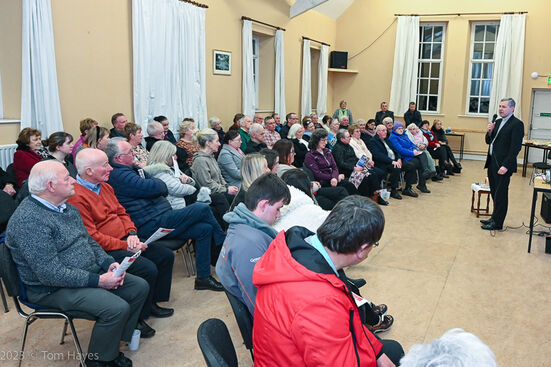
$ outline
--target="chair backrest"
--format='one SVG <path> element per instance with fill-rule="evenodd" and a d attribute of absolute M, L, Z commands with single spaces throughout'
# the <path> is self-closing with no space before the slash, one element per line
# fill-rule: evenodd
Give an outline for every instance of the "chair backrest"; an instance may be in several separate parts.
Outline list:
<path fill-rule="evenodd" d="M 197 333 L 198 342 L 208 367 L 238 367 L 238 362 L 236 352 L 227 328 L 225 324 L 222 320 L 212 318 L 203 322 L 199 327 Z"/>
<path fill-rule="evenodd" d="M 305 165 L 304 164 L 302 168 L 301 168 L 308 176 L 311 182 L 312 181 L 316 181 L 316 180 L 312 171 Z"/>
<path fill-rule="evenodd" d="M 3 279 L 6 290 L 9 296 L 14 297 L 19 296 L 20 290 L 20 280 L 19 275 L 17 271 L 16 265 L 13 260 L 11 253 L 5 243 L 0 243 L 0 277 Z"/>
<path fill-rule="evenodd" d="M 240 300 L 228 291 L 224 290 L 229 301 L 236 319 L 239 328 L 244 341 L 246 348 L 252 352 L 253 346 L 252 338 L 253 328 L 253 318 L 248 309 L 246 305 Z"/>

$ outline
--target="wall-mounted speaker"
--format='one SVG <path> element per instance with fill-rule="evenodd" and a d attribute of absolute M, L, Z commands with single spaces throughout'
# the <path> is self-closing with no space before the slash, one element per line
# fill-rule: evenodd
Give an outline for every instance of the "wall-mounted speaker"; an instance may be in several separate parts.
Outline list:
<path fill-rule="evenodd" d="M 348 69 L 347 68 L 347 66 L 348 52 L 338 51 L 332 51 L 330 55 L 330 68 Z"/>

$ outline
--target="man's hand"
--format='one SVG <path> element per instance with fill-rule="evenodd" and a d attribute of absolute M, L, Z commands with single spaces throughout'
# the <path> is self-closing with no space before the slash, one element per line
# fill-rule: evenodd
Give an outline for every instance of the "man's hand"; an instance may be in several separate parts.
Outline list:
<path fill-rule="evenodd" d="M 435 144 L 437 148 L 441 146 L 441 144 L 437 143 Z"/>
<path fill-rule="evenodd" d="M 239 189 L 238 187 L 234 186 L 229 186 L 227 190 L 228 194 L 232 195 L 236 195 L 238 193 Z"/>
<path fill-rule="evenodd" d="M 395 161 L 392 162 L 393 167 L 397 168 L 401 168 L 399 166 L 399 162 Z"/>
<path fill-rule="evenodd" d="M 138 251 L 142 251 L 146 250 L 148 246 L 144 243 L 140 241 L 140 239 L 135 235 L 131 235 L 133 236 L 128 236 L 127 240 L 127 250 L 134 253 Z"/>
<path fill-rule="evenodd" d="M 363 167 L 359 166 L 355 166 L 354 169 L 355 172 L 358 172 L 363 171 Z"/>
<path fill-rule="evenodd" d="M 425 150 L 426 146 L 425 144 L 419 144 L 418 147 L 420 150 Z"/>
<path fill-rule="evenodd" d="M 395 367 L 394 363 L 385 355 L 387 354 L 382 354 L 377 360 L 377 367 Z"/>
<path fill-rule="evenodd" d="M 336 178 L 332 178 L 330 181 L 330 183 L 332 187 L 336 187 L 338 183 L 338 182 Z"/>
<path fill-rule="evenodd" d="M 367 166 L 368 164 L 368 168 L 370 168 L 374 167 L 374 163 L 375 164 L 373 160 L 369 160 L 371 161 L 368 161 Z"/>
<path fill-rule="evenodd" d="M 115 268 L 119 266 L 119 263 L 115 262 L 109 266 L 108 272 L 101 274 L 99 280 L 98 287 L 105 289 L 116 289 L 122 285 L 124 281 L 125 273 L 124 273 L 119 277 L 115 277 L 113 272 Z"/>
<path fill-rule="evenodd" d="M 13 186 L 13 185 L 8 183 L 8 184 L 5 185 L 3 191 L 7 193 L 8 195 L 12 196 L 16 194 L 16 192 Z"/>
<path fill-rule="evenodd" d="M 344 180 L 345 176 L 344 174 L 339 174 L 338 177 L 338 182 L 340 182 L 340 181 Z"/>
<path fill-rule="evenodd" d="M 501 166 L 498 171 L 497 173 L 500 175 L 503 175 L 507 173 L 508 169 L 506 167 L 502 166 Z"/>
<path fill-rule="evenodd" d="M 108 272 L 113 272 L 116 268 L 120 266 L 121 265 L 117 262 L 113 262 L 112 265 L 111 263 L 108 269 Z"/>
<path fill-rule="evenodd" d="M 495 123 L 489 123 L 488 126 L 488 133 L 491 133 L 495 127 Z"/>

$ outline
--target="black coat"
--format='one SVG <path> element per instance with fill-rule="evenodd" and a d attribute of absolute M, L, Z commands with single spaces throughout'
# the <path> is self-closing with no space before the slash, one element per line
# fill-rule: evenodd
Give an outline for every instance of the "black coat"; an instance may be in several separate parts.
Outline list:
<path fill-rule="evenodd" d="M 292 139 L 293 145 L 294 145 L 295 155 L 294 161 L 293 165 L 298 168 L 302 168 L 303 166 L 305 157 L 308 152 L 308 148 L 303 144 L 299 142 L 299 140 L 295 138 L 296 139 Z"/>
<path fill-rule="evenodd" d="M 414 123 L 419 127 L 421 127 L 422 122 L 422 118 L 420 113 L 416 108 L 413 112 L 408 109 L 409 110 L 404 113 L 405 127 L 407 127 L 410 123 Z"/>
<path fill-rule="evenodd" d="M 267 145 L 265 143 L 261 142 L 255 142 L 252 140 L 247 143 L 247 146 L 244 153 L 246 154 L 257 153 L 264 148 L 267 148 Z"/>
<path fill-rule="evenodd" d="M 393 111 L 388 110 L 384 112 L 383 111 L 379 111 L 377 112 L 375 118 L 377 126 L 378 124 L 382 124 L 382 120 L 387 116 L 390 116 L 394 122 L 394 115 Z"/>
<path fill-rule="evenodd" d="M 385 147 L 383 142 L 377 134 L 376 136 L 371 139 L 368 148 L 372 154 L 375 167 L 387 170 L 386 169 L 387 166 L 392 163 L 392 159 L 388 157 L 388 153 Z M 385 141 L 389 147 L 395 154 L 395 160 L 401 159 L 401 155 L 395 148 L 389 139 L 385 140 Z"/>
<path fill-rule="evenodd" d="M 491 156 L 489 147 L 485 168 L 488 168 L 491 159 L 495 159 L 499 167 L 503 166 L 507 168 L 508 172 L 512 173 L 517 171 L 517 157 L 522 147 L 522 142 L 524 135 L 524 123 L 513 115 L 512 115 L 497 135 L 499 127 L 502 123 L 502 119 L 496 120 L 496 124 L 491 133 L 487 133 L 485 137 L 486 142 L 489 146 L 493 142 L 493 153 Z"/>
<path fill-rule="evenodd" d="M 354 168 L 359 160 L 355 154 L 354 150 L 349 144 L 345 144 L 340 141 L 338 141 L 333 148 L 332 153 L 339 170 L 339 172 L 343 174 L 347 177 L 353 172 Z"/>

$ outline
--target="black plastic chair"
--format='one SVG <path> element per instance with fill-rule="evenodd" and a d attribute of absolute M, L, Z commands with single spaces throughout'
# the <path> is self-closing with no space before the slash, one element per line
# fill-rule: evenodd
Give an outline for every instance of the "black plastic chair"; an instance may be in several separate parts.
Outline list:
<path fill-rule="evenodd" d="M 19 356 L 23 355 L 29 326 L 35 321 L 39 319 L 64 319 L 65 323 L 60 344 L 64 344 L 64 338 L 66 334 L 68 325 L 70 327 L 76 349 L 80 356 L 84 357 L 73 323 L 73 319 L 78 318 L 90 320 L 96 320 L 95 316 L 82 312 L 72 312 L 68 313 L 57 309 L 48 308 L 38 305 L 30 303 L 26 298 L 26 291 L 21 281 L 10 251 L 4 243 L 0 243 L 0 275 L 5 284 L 7 293 L 13 300 L 17 311 L 19 315 L 25 318 L 25 327 Z M 33 312 L 27 313 L 23 310 L 20 303 L 34 310 Z M 81 367 L 85 367 L 84 358 L 79 358 Z M 19 359 L 18 366 L 21 366 L 22 359 Z"/>
<path fill-rule="evenodd" d="M 544 161 L 542 162 L 537 162 L 533 163 L 533 167 L 532 174 L 530 178 L 529 185 L 533 184 L 535 176 L 539 173 L 543 173 L 544 175 L 547 171 L 551 170 L 551 166 L 548 162 L 547 164 L 547 159 L 551 158 L 551 150 L 545 158 L 545 152 L 544 154 Z"/>
<path fill-rule="evenodd" d="M 253 318 L 245 304 L 231 293 L 225 289 L 225 292 L 231 306 L 243 339 L 245 346 L 249 351 L 254 362 L 252 333 L 253 335 Z"/>
<path fill-rule="evenodd" d="M 227 328 L 225 324 L 222 320 L 212 318 L 203 322 L 199 327 L 197 333 L 197 337 L 199 345 L 205 360 L 208 367 L 238 367 L 238 362 L 236 352 Z"/>

